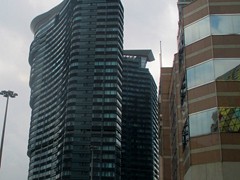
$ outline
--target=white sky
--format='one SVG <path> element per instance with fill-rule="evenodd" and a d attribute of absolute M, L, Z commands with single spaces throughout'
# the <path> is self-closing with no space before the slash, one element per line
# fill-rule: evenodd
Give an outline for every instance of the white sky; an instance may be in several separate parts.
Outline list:
<path fill-rule="evenodd" d="M 27 179 L 28 169 L 28 164 L 27 149 L 30 118 L 31 110 L 30 112 L 29 101 L 30 94 L 29 81 L 30 67 L 28 63 L 28 56 L 30 43 L 34 39 L 30 29 L 30 24 L 32 19 L 38 15 L 48 10 L 62 0 L 0 0 L 0 86 L 0 90 L 12 90 L 18 93 L 18 97 L 14 99 L 10 99 L 3 154 L 2 165 L 0 172 L 0 180 L 23 180 Z M 160 40 L 162 44 L 163 62 L 163 66 L 171 66 L 174 54 L 176 53 L 177 21 L 178 17 L 176 0 L 122 0 L 124 5 L 125 13 L 124 49 L 152 49 L 156 60 L 148 65 L 148 66 L 154 77 L 157 84 L 159 79 L 159 69 L 160 65 L 159 60 Z M 3 121 L 6 99 L 0 96 L 0 136 L 1 136 Z"/>

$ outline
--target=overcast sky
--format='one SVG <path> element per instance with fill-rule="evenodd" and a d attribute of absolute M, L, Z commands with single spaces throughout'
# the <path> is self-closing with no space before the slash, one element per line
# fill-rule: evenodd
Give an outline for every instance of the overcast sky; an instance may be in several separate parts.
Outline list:
<path fill-rule="evenodd" d="M 5 138 L 2 165 L 0 172 L 0 180 L 27 180 L 28 166 L 27 148 L 30 119 L 29 95 L 30 97 L 29 81 L 30 67 L 28 63 L 29 46 L 33 38 L 30 28 L 31 20 L 38 15 L 48 10 L 58 4 L 62 0 L 0 0 L 0 86 L 0 90 L 12 90 L 18 93 L 18 97 L 14 99 L 10 99 Z M 178 18 L 176 0 L 123 0 L 125 15 L 124 49 L 152 49 L 156 60 L 148 65 L 149 68 L 152 73 L 157 84 L 159 79 L 159 62 L 160 40 L 162 44 L 163 66 L 171 66 L 174 53 L 176 53 L 177 20 Z M 2 128 L 6 99 L 0 96 L 0 133 L 2 132 Z"/>

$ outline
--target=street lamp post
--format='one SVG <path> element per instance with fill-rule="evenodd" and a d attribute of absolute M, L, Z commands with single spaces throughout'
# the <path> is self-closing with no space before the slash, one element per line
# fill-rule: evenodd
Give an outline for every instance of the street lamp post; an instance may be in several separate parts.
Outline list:
<path fill-rule="evenodd" d="M 91 176 L 90 180 L 93 180 L 93 152 L 94 150 L 92 146 L 91 149 L 91 171 L 90 178 Z"/>
<path fill-rule="evenodd" d="M 90 176 L 90 180 L 93 180 L 93 176 L 94 164 L 94 151 L 96 148 L 96 146 L 90 146 L 91 154 L 91 167 Z"/>
<path fill-rule="evenodd" d="M 6 121 L 7 117 L 7 113 L 8 107 L 9 97 L 14 98 L 19 94 L 15 93 L 14 92 L 9 90 L 7 91 L 3 90 L 5 91 L 1 91 L 0 94 L 1 95 L 2 95 L 7 98 L 5 112 L 3 125 L 2 134 L 1 140 L 0 155 L 0 169 L 1 167 L 2 155 L 3 149 L 4 137 L 5 133 Z"/>

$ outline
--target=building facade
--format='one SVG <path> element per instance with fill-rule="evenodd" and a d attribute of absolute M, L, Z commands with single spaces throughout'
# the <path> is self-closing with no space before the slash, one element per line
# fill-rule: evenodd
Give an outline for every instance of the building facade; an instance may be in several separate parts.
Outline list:
<path fill-rule="evenodd" d="M 117 180 L 121 179 L 121 142 L 122 98 L 122 74 L 123 30 L 123 7 L 120 0 L 64 0 L 61 4 L 34 19 L 31 24 L 31 28 L 34 34 L 34 40 L 31 45 L 30 50 L 29 61 L 31 68 L 30 82 L 31 94 L 30 105 L 32 109 L 28 151 L 28 155 L 30 159 L 28 180 L 35 180 L 60 179 L 71 180 L 108 179 Z"/>
<path fill-rule="evenodd" d="M 240 173 L 240 156 L 239 152 L 240 148 L 240 116 L 239 112 L 240 100 L 240 83 L 239 79 L 240 75 L 239 71 L 240 61 L 240 0 L 196 0 L 194 1 L 179 1 L 179 23 L 178 46 L 178 52 L 175 56 L 172 68 L 162 68 L 160 87 L 160 113 L 161 129 L 160 133 L 161 137 L 161 158 L 163 158 L 163 163 L 161 167 L 166 170 L 161 176 L 161 179 L 183 179 L 187 180 L 196 179 L 202 180 L 211 179 L 227 180 L 231 179 L 235 180 L 239 179 Z"/>
<path fill-rule="evenodd" d="M 150 62 L 154 60 L 151 50 L 124 50 L 123 67 L 123 87 L 122 85 L 123 95 L 122 128 L 122 180 L 147 180 L 145 179 L 153 180 L 159 180 L 159 159 L 158 132 L 157 99 L 157 88 L 153 78 L 146 66 L 147 62 Z"/>
<path fill-rule="evenodd" d="M 123 7 L 120 0 L 65 0 L 49 11 L 37 17 L 32 21 L 31 26 L 34 38 L 30 48 L 29 63 L 31 67 L 30 82 L 31 93 L 30 104 L 32 110 L 29 136 L 28 155 L 30 159 L 28 179 L 33 180 L 80 180 L 108 180 L 147 179 L 158 180 L 159 176 L 157 102 L 157 87 L 149 71 L 146 67 L 146 62 L 154 60 L 151 50 L 123 50 Z"/>

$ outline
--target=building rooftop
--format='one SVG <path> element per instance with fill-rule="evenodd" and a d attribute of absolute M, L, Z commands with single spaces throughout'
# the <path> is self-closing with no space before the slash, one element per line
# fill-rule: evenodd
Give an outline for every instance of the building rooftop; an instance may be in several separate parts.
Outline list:
<path fill-rule="evenodd" d="M 43 25 L 49 20 L 55 17 L 61 10 L 68 1 L 65 0 L 63 1 L 58 5 L 50 10 L 34 18 L 31 23 L 31 26 L 30 26 L 33 33 L 36 33 L 41 26 Z"/>
<path fill-rule="evenodd" d="M 148 62 L 153 61 L 155 60 L 154 56 L 152 52 L 152 50 L 144 49 L 146 50 L 124 50 L 123 53 L 124 55 L 137 56 L 141 56 L 146 57 Z"/>

